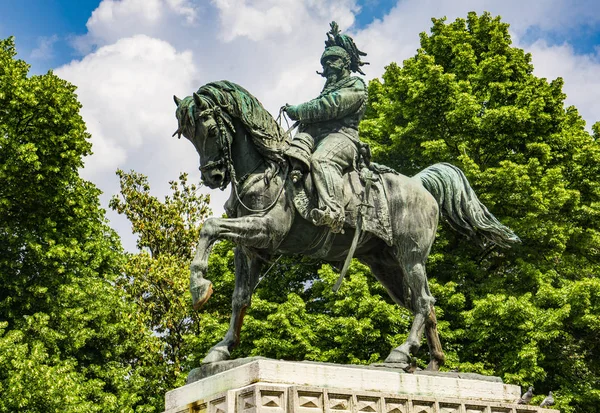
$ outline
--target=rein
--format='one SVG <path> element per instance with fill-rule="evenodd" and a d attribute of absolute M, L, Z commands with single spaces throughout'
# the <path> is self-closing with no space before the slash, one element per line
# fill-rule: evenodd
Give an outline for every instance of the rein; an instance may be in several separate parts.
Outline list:
<path fill-rule="evenodd" d="M 244 204 L 238 192 L 238 186 L 239 184 L 235 178 L 235 171 L 231 163 L 230 173 L 232 177 L 232 183 L 236 199 L 240 204 L 244 208 L 250 212 L 256 213 L 260 213 L 268 211 L 275 206 L 282 194 L 285 187 L 285 179 L 282 183 L 281 187 L 276 197 L 272 203 L 266 207 L 261 209 L 253 209 Z M 284 175 L 287 175 L 287 171 L 286 171 Z M 259 163 L 257 167 L 261 164 Z"/>

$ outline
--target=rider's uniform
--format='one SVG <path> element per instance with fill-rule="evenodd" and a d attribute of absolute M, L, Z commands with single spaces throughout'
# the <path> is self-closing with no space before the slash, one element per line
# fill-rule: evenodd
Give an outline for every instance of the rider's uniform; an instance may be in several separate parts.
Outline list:
<path fill-rule="evenodd" d="M 311 211 L 311 217 L 316 225 L 328 225 L 336 232 L 341 230 L 344 220 L 344 209 L 342 203 L 344 183 L 341 176 L 346 172 L 356 167 L 358 136 L 358 125 L 365 112 L 367 99 L 367 90 L 364 82 L 360 77 L 348 76 L 335 83 L 326 86 L 318 97 L 307 102 L 297 105 L 288 106 L 286 110 L 292 118 L 300 121 L 299 131 L 309 134 L 314 140 L 314 151 L 311 158 L 311 168 L 314 184 L 319 196 L 319 208 Z"/>

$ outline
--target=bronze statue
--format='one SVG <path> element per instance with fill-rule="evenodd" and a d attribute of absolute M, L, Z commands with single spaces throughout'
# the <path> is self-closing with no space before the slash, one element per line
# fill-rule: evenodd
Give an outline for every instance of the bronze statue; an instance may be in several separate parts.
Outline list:
<path fill-rule="evenodd" d="M 360 80 L 349 77 L 347 62 L 340 51 L 334 51 L 332 61 L 326 49 L 323 61 L 326 72 L 342 73 L 340 79 L 329 81 L 317 102 L 285 107 L 286 111 L 301 122 L 301 139 L 292 141 L 255 97 L 239 85 L 226 81 L 207 83 L 191 96 L 182 99 L 176 98 L 178 126 L 176 134 L 185 136 L 195 147 L 199 155 L 202 179 L 208 187 L 223 189 L 231 184 L 231 195 L 225 206 L 229 218 L 209 218 L 204 223 L 191 269 L 190 287 L 194 305 L 197 309 L 208 300 L 212 291 L 212 283 L 204 277 L 212 244 L 221 238 L 235 242 L 235 288 L 232 299 L 232 315 L 229 329 L 224 338 L 210 350 L 202 363 L 209 363 L 228 359 L 231 351 L 237 344 L 245 310 L 249 305 L 263 264 L 276 254 L 301 254 L 318 258 L 339 267 L 350 251 L 369 267 L 396 303 L 412 311 L 414 320 L 407 340 L 391 352 L 384 362 L 410 364 L 412 355 L 418 350 L 424 332 L 427 338 L 431 358 L 428 368 L 436 371 L 445 361 L 437 330 L 433 298 L 428 287 L 425 264 L 435 237 L 440 212 L 454 229 L 481 245 L 493 243 L 506 247 L 518 241 L 518 237 L 494 217 L 478 199 L 461 170 L 449 164 L 436 164 L 409 178 L 381 165 L 369 164 L 367 156 L 363 156 L 364 167 L 357 171 L 358 138 L 356 128 L 364 103 L 364 86 Z M 310 157 L 312 138 L 316 143 L 316 154 L 320 147 L 336 159 L 324 159 L 325 167 Z M 290 173 L 299 162 L 313 168 L 314 179 L 308 172 L 300 179 Z M 321 114 L 323 102 L 342 106 L 339 117 Z M 344 100 L 346 85 L 354 93 L 363 97 Z M 356 238 L 357 224 L 364 233 Z M 293 162 L 287 154 L 296 150 Z M 372 207 L 359 212 L 365 203 Z"/>

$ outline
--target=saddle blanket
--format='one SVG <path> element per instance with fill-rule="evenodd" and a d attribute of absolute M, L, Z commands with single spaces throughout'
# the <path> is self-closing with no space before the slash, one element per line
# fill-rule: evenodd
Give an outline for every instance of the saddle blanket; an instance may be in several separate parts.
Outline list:
<path fill-rule="evenodd" d="M 382 177 L 381 173 L 374 172 L 373 179 L 366 203 L 369 206 L 363 207 L 362 214 L 362 230 L 370 233 L 385 241 L 388 245 L 392 245 L 393 237 L 385 187 L 382 181 Z M 344 195 L 345 201 L 345 225 L 356 228 L 357 218 L 360 204 L 363 202 L 363 193 L 365 189 L 365 180 L 361 178 L 361 173 L 354 171 L 345 175 Z M 288 179 L 288 185 L 292 188 L 294 205 L 301 216 L 305 219 L 310 220 L 309 214 L 312 209 L 316 208 L 318 204 L 316 196 L 308 195 L 305 185 L 292 183 Z"/>

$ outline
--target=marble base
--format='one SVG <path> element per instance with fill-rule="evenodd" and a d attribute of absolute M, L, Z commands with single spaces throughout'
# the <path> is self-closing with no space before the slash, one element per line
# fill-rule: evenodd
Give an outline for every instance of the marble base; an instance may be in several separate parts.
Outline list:
<path fill-rule="evenodd" d="M 213 374 L 167 393 L 165 400 L 165 413 L 316 413 L 370 412 L 393 413 L 521 413 L 530 412 L 559 413 L 555 410 L 514 404 L 521 394 L 520 386 L 504 384 L 496 378 L 485 380 L 458 377 L 461 373 L 432 373 L 421 371 L 409 374 L 400 369 L 388 368 L 384 366 L 355 366 L 308 362 L 294 362 L 257 358 L 233 361 L 231 365 L 222 364 L 204 368 L 204 372 L 197 372 L 197 377 Z"/>

